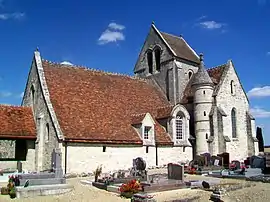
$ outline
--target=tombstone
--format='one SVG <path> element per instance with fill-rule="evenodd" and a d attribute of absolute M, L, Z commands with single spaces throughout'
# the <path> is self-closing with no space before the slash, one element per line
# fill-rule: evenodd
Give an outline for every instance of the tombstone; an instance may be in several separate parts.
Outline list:
<path fill-rule="evenodd" d="M 62 178 L 63 176 L 62 161 L 62 154 L 60 149 L 59 148 L 55 148 L 52 153 L 52 168 L 55 173 L 55 178 Z"/>
<path fill-rule="evenodd" d="M 250 167 L 253 168 L 264 168 L 265 166 L 265 161 L 264 157 L 258 156 L 252 156 L 250 159 Z"/>
<path fill-rule="evenodd" d="M 205 165 L 205 158 L 204 157 L 200 155 L 196 155 L 193 161 L 193 163 L 194 165 L 203 166 Z"/>
<path fill-rule="evenodd" d="M 224 152 L 224 153 L 216 155 L 222 158 L 222 164 L 224 168 L 229 168 L 230 161 L 229 157 L 229 153 Z"/>
<path fill-rule="evenodd" d="M 222 166 L 222 158 L 217 156 L 211 156 L 211 162 L 214 162 L 212 164 L 215 166 Z"/>
<path fill-rule="evenodd" d="M 147 171 L 145 170 L 146 168 L 146 162 L 142 159 L 144 158 L 139 157 L 135 159 L 133 159 L 133 166 L 131 170 L 131 172 L 130 170 L 132 176 L 141 176 L 143 178 L 147 176 Z"/>
<path fill-rule="evenodd" d="M 22 162 L 21 161 L 17 161 L 17 168 L 19 173 L 23 172 L 22 171 Z"/>
<path fill-rule="evenodd" d="M 184 169 L 182 165 L 170 163 L 168 165 L 168 179 L 181 180 L 183 180 L 184 176 Z"/>
<path fill-rule="evenodd" d="M 204 165 L 206 166 L 210 166 L 211 156 L 211 154 L 209 153 L 204 153 L 200 155 L 204 158 Z"/>

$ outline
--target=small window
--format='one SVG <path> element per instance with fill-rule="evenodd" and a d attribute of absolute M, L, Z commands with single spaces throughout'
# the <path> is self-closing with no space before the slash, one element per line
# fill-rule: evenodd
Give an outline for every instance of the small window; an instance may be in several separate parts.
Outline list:
<path fill-rule="evenodd" d="M 49 136 L 50 136 L 49 124 L 47 122 L 46 127 L 46 137 L 45 135 L 46 140 L 44 141 L 48 142 L 50 138 Z"/>
<path fill-rule="evenodd" d="M 148 50 L 147 55 L 147 59 L 148 63 L 149 73 L 152 74 L 153 72 L 153 58 L 152 51 L 150 50 Z"/>
<path fill-rule="evenodd" d="M 206 133 L 206 139 L 208 139 L 208 133 Z"/>
<path fill-rule="evenodd" d="M 146 153 L 149 153 L 149 146 L 146 146 Z"/>
<path fill-rule="evenodd" d="M 235 93 L 234 85 L 234 81 L 232 80 L 230 83 L 230 90 L 232 95 L 236 94 Z"/>
<path fill-rule="evenodd" d="M 203 95 L 205 95 L 205 89 L 203 92 Z"/>
<path fill-rule="evenodd" d="M 232 138 L 237 138 L 237 129 L 236 114 L 236 110 L 234 107 L 231 112 L 231 119 L 232 133 Z"/>
<path fill-rule="evenodd" d="M 144 139 L 149 139 L 149 135 L 151 128 L 152 127 L 147 126 L 145 127 L 144 128 Z"/>
<path fill-rule="evenodd" d="M 192 76 L 192 73 L 191 70 L 188 74 L 189 80 Z"/>
<path fill-rule="evenodd" d="M 155 54 L 156 69 L 156 71 L 160 71 L 160 64 L 161 52 L 160 48 L 156 48 L 154 52 Z"/>
<path fill-rule="evenodd" d="M 106 146 L 103 146 L 103 152 L 106 152 Z"/>
<path fill-rule="evenodd" d="M 204 110 L 204 116 L 206 116 L 206 112 Z"/>
<path fill-rule="evenodd" d="M 32 111 L 34 109 L 35 101 L 35 89 L 33 85 L 31 87 L 31 97 Z"/>
<path fill-rule="evenodd" d="M 183 152 L 185 152 L 185 147 L 186 149 L 185 145 L 183 148 Z"/>

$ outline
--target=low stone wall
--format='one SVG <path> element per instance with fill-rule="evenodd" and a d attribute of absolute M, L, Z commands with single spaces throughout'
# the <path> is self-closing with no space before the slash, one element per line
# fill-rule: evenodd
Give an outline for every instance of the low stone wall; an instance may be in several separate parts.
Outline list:
<path fill-rule="evenodd" d="M 7 171 L 13 171 L 17 170 L 17 161 L 0 161 L 0 170 Z"/>

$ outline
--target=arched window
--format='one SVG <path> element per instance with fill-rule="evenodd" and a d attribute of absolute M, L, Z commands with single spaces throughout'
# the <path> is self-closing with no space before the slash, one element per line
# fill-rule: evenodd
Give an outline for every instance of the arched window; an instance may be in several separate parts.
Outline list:
<path fill-rule="evenodd" d="M 189 79 L 191 78 L 193 73 L 191 72 L 193 71 L 189 71 L 188 75 Z"/>
<path fill-rule="evenodd" d="M 234 81 L 232 80 L 231 79 L 230 85 L 230 89 L 232 96 L 235 92 L 234 85 Z"/>
<path fill-rule="evenodd" d="M 176 139 L 179 140 L 183 139 L 184 135 L 184 131 L 183 128 L 184 130 L 183 117 L 181 115 L 177 115 L 176 118 Z"/>
<path fill-rule="evenodd" d="M 206 139 L 208 139 L 208 133 L 206 133 Z"/>
<path fill-rule="evenodd" d="M 206 116 L 206 112 L 205 111 L 203 112 L 204 116 Z"/>
<path fill-rule="evenodd" d="M 231 117 L 232 131 L 232 138 L 236 138 L 237 136 L 236 120 L 236 110 L 234 107 L 231 112 Z"/>
<path fill-rule="evenodd" d="M 34 109 L 35 101 L 35 90 L 33 84 L 31 87 L 31 97 L 32 111 Z"/>
<path fill-rule="evenodd" d="M 47 122 L 46 126 L 46 130 L 45 139 L 46 137 L 45 141 L 48 142 L 50 138 L 49 139 L 50 134 L 49 125 Z"/>
<path fill-rule="evenodd" d="M 156 71 L 160 71 L 160 63 L 161 53 L 161 49 L 160 48 L 156 48 L 154 51 L 155 55 L 156 69 Z"/>
<path fill-rule="evenodd" d="M 153 58 L 152 51 L 150 50 L 148 50 L 147 55 L 147 59 L 148 63 L 149 73 L 152 74 L 153 72 Z"/>

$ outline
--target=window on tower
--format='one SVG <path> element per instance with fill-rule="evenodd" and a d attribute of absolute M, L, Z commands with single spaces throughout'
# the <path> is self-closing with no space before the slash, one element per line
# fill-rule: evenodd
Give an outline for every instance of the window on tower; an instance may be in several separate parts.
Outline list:
<path fill-rule="evenodd" d="M 149 71 L 150 74 L 154 73 L 153 72 L 153 57 L 152 50 L 148 50 L 147 53 L 147 59 Z"/>
<path fill-rule="evenodd" d="M 155 55 L 156 68 L 156 72 L 157 70 L 159 73 L 160 69 L 160 65 L 161 53 L 161 49 L 157 46 L 154 51 Z"/>

